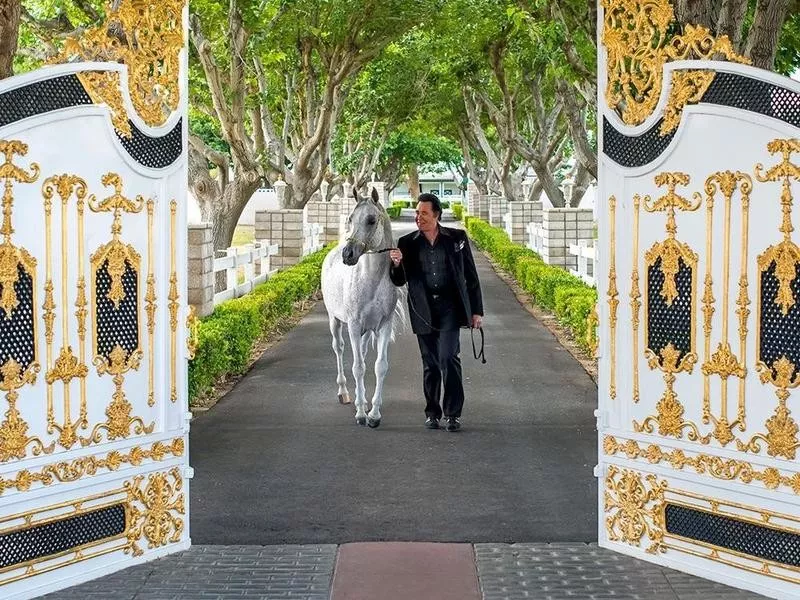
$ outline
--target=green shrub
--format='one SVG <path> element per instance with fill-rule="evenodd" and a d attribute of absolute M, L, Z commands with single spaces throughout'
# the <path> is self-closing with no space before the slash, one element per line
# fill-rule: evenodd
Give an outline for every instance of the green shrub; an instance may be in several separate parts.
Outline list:
<path fill-rule="evenodd" d="M 412 206 L 412 201 L 410 200 L 393 200 L 392 205 L 392 206 L 396 206 L 401 208 L 411 208 Z"/>
<path fill-rule="evenodd" d="M 453 213 L 456 219 L 460 221 L 463 217 L 463 205 L 461 204 L 453 204 L 452 209 Z"/>
<path fill-rule="evenodd" d="M 560 323 L 570 330 L 578 343 L 588 350 L 595 341 L 594 332 L 588 332 L 589 323 L 588 319 L 597 301 L 597 291 L 562 268 L 545 264 L 537 253 L 510 240 L 505 232 L 474 216 L 464 215 L 465 227 L 477 246 L 488 253 L 502 268 L 514 276 L 518 283 L 533 299 L 540 306 L 554 313 Z"/>
<path fill-rule="evenodd" d="M 387 212 L 389 215 L 390 219 L 395 219 L 399 218 L 401 213 L 402 207 L 400 206 L 393 205 L 386 208 Z"/>
<path fill-rule="evenodd" d="M 257 342 L 273 331 L 280 319 L 291 314 L 295 302 L 310 297 L 319 287 L 323 260 L 335 244 L 330 244 L 321 250 L 304 258 L 300 263 L 277 273 L 246 296 L 224 302 L 217 306 L 211 315 L 200 320 L 197 330 L 197 347 L 194 359 L 189 362 L 189 395 L 190 401 L 206 393 L 223 377 L 242 373 L 247 369 L 253 349 Z"/>
<path fill-rule="evenodd" d="M 440 202 L 442 209 L 449 209 L 451 205 L 450 201 L 442 201 Z"/>

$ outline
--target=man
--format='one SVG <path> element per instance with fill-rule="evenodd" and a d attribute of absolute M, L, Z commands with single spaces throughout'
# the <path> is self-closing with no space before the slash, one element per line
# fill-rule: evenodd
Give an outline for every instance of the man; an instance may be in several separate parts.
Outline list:
<path fill-rule="evenodd" d="M 390 251 L 391 262 L 390 275 L 395 286 L 408 285 L 408 298 L 412 329 L 417 336 L 423 364 L 423 386 L 426 403 L 426 428 L 438 430 L 440 418 L 445 417 L 447 431 L 459 431 L 464 397 L 460 351 L 460 327 L 481 327 L 483 312 L 481 289 L 469 243 L 464 231 L 442 226 L 439 222 L 442 211 L 438 197 L 430 192 L 419 195 L 416 211 L 416 222 L 418 230 L 399 238 L 398 249 Z M 443 401 L 440 406 L 442 381 L 444 385 Z"/>

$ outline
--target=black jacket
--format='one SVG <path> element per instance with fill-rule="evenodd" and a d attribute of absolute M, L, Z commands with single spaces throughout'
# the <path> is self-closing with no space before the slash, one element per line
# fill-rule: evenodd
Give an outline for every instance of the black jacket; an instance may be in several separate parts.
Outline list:
<path fill-rule="evenodd" d="M 483 315 L 482 295 L 477 272 L 466 233 L 462 230 L 440 226 L 439 243 L 443 243 L 451 276 L 457 288 L 457 297 L 460 301 L 458 320 L 461 326 L 466 327 L 471 325 L 472 315 Z M 392 264 L 390 271 L 391 280 L 397 287 L 408 283 L 408 297 L 410 318 L 413 332 L 417 334 L 430 333 L 431 312 L 425 288 L 424 277 L 419 260 L 419 244 L 428 243 L 423 234 L 419 230 L 398 238 L 398 247 L 403 255 L 402 264 L 396 267 Z"/>

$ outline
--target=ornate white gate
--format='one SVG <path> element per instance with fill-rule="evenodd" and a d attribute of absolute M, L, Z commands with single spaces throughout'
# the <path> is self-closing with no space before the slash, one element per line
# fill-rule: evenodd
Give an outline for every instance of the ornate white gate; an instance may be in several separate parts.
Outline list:
<path fill-rule="evenodd" d="M 800 405 L 800 253 L 795 228 L 800 212 L 800 83 L 740 63 L 724 39 L 716 40 L 700 28 L 687 28 L 681 36 L 669 36 L 673 9 L 667 0 L 604 0 L 599 66 L 601 121 L 599 196 L 601 268 L 597 278 L 601 309 L 599 403 L 599 539 L 602 546 L 731 585 L 782 598 L 800 598 L 800 440 L 796 418 Z M 720 52 L 732 62 L 706 60 Z"/>
<path fill-rule="evenodd" d="M 0 82 L 0 184 L 3 188 L 0 233 L 0 522 L 0 597 L 29 598 L 188 547 L 188 412 L 187 408 L 186 197 L 186 8 L 184 0 L 165 0 L 154 4 L 123 0 L 108 8 L 107 23 L 68 43 L 58 65 Z"/>

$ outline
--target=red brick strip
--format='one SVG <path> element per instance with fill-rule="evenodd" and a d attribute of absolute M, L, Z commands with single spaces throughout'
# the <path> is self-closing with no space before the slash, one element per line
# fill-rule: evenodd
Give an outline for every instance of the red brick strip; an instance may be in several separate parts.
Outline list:
<path fill-rule="evenodd" d="M 334 575 L 331 600 L 481 600 L 473 547 L 468 544 L 391 542 L 366 542 L 340 545 Z"/>

